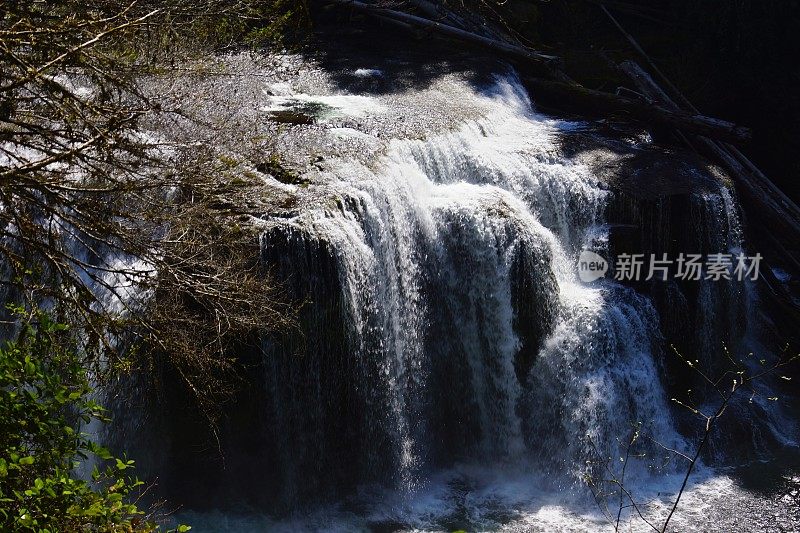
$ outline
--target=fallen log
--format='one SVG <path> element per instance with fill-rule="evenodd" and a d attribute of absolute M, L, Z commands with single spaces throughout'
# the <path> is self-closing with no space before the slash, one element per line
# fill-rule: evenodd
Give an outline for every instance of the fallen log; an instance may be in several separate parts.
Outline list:
<path fill-rule="evenodd" d="M 667 109 L 664 105 L 653 104 L 613 94 L 586 88 L 577 84 L 553 81 L 527 76 L 522 80 L 534 90 L 534 99 L 541 97 L 580 108 L 590 112 L 623 113 L 644 121 L 706 136 L 735 141 L 741 141 L 750 138 L 750 130 L 729 122 L 700 115 Z"/>
<path fill-rule="evenodd" d="M 698 111 L 683 95 L 672 83 L 667 76 L 663 73 L 639 44 L 634 37 L 627 32 L 617 20 L 608 10 L 604 5 L 599 6 L 612 23 L 631 45 L 642 57 L 661 80 L 681 101 L 691 112 L 698 113 Z"/>
<path fill-rule="evenodd" d="M 347 6 L 373 15 L 398 20 L 414 26 L 431 30 L 444 35 L 482 46 L 501 53 L 505 55 L 551 68 L 557 64 L 559 59 L 555 56 L 545 54 L 522 47 L 510 44 L 483 36 L 435 21 L 398 11 L 392 10 L 353 0 L 328 0 L 329 2 Z"/>
<path fill-rule="evenodd" d="M 646 71 L 633 61 L 627 60 L 620 63 L 618 67 L 622 72 L 628 76 L 640 92 L 641 92 L 650 99 L 650 101 L 666 107 L 670 109 L 679 111 L 681 109 L 674 102 L 655 82 Z"/>
<path fill-rule="evenodd" d="M 785 220 L 790 221 L 795 228 L 800 232 L 800 208 L 779 189 L 750 161 L 735 147 L 706 138 L 699 138 L 700 142 L 721 161 L 734 178 L 741 183 L 764 203 L 766 207 Z M 627 73 L 638 89 L 654 102 L 674 111 L 680 111 L 680 108 L 637 63 L 629 60 L 623 62 L 619 65 L 621 70 Z"/>
<path fill-rule="evenodd" d="M 577 107 L 581 107 L 590 112 L 621 112 L 641 120 L 711 137 L 738 142 L 750 138 L 750 130 L 729 122 L 700 115 L 673 111 L 657 105 L 652 105 L 633 99 L 585 88 L 569 80 L 557 66 L 558 58 L 495 39 L 486 37 L 432 20 L 402 12 L 385 8 L 355 0 L 328 0 L 329 2 L 350 7 L 384 19 L 392 19 L 415 27 L 422 28 L 450 37 L 485 47 L 524 62 L 547 67 L 547 73 L 560 81 L 551 81 L 539 78 L 527 78 L 529 85 L 534 86 L 539 94 L 561 103 L 566 101 Z"/>
<path fill-rule="evenodd" d="M 475 21 L 468 20 L 463 16 L 447 8 L 441 3 L 437 3 L 427 0 L 406 0 L 410 5 L 423 13 L 430 19 L 453 27 L 495 40 L 502 41 L 503 36 L 486 24 L 481 25 Z"/>
<path fill-rule="evenodd" d="M 788 197 L 751 161 L 736 147 L 726 143 L 719 143 L 705 137 L 701 137 L 697 140 L 724 165 L 730 174 L 758 202 L 767 208 L 767 214 L 787 229 L 790 236 L 800 243 L 800 207 Z M 667 95 L 645 70 L 633 61 L 624 61 L 619 66 L 642 92 L 649 93 L 651 99 L 664 105 L 670 109 L 680 111 L 682 107 L 697 114 L 697 109 L 656 65 L 632 35 L 631 36 L 605 7 L 601 6 L 606 15 L 633 47 L 642 57 L 680 102 L 680 106 Z M 790 262 L 798 263 L 797 257 L 791 257 Z"/>
<path fill-rule="evenodd" d="M 775 238 L 772 232 L 776 230 L 791 242 L 800 243 L 800 208 L 779 189 L 747 158 L 736 148 L 725 143 L 718 142 L 703 136 L 698 136 L 696 140 L 722 165 L 733 179 L 742 194 L 753 202 L 758 210 L 758 216 L 763 217 L 770 227 L 763 233 L 787 263 L 800 270 L 800 258 L 796 251 L 787 250 L 779 240 Z M 627 74 L 640 91 L 653 101 L 674 110 L 681 109 L 636 62 L 626 61 L 619 65 L 620 69 Z M 791 302 L 791 297 L 785 294 L 785 290 L 779 290 L 777 284 L 769 289 L 775 296 Z M 797 305 L 793 304 L 797 313 Z"/>
<path fill-rule="evenodd" d="M 410 4 L 423 13 L 429 18 L 434 21 L 443 23 L 459 29 L 466 30 L 466 23 L 453 13 L 444 9 L 443 5 L 434 3 L 427 0 L 410 0 Z"/>
<path fill-rule="evenodd" d="M 409 24 L 393 18 L 390 18 L 378 15 L 376 19 L 386 24 L 397 27 L 410 32 L 417 32 L 417 28 Z"/>

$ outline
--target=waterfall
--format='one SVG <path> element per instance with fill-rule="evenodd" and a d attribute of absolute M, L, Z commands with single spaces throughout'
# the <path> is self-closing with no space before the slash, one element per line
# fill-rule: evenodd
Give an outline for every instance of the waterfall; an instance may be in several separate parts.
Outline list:
<path fill-rule="evenodd" d="M 213 530 L 391 529 L 395 526 L 425 530 L 502 529 L 527 531 L 569 526 L 577 530 L 594 530 L 600 520 L 586 480 L 605 480 L 604 468 L 618 472 L 626 456 L 626 485 L 651 502 L 654 514 L 679 484 L 686 465 L 674 451 L 692 450 L 691 432 L 668 398 L 691 381 L 669 356 L 669 343 L 680 341 L 690 357 L 713 365 L 719 342 L 749 339 L 754 288 L 742 282 L 620 283 L 609 276 L 587 283 L 578 277 L 578 257 L 587 249 L 609 259 L 620 252 L 737 253 L 745 248 L 736 199 L 715 169 L 653 144 L 646 136 L 592 123 L 557 120 L 538 113 L 513 71 L 482 83 L 449 74 L 427 86 L 387 95 L 351 94 L 296 57 L 277 59 L 276 81 L 242 104 L 241 123 L 255 112 L 309 114 L 278 140 L 279 152 L 313 161 L 300 184 L 284 183 L 262 171 L 263 180 L 293 197 L 288 206 L 262 216 L 261 258 L 301 306 L 297 331 L 263 337 L 261 349 L 244 355 L 247 385 L 230 405 L 215 444 L 182 411 L 191 407 L 178 391 L 166 389 L 163 412 L 152 405 L 128 411 L 114 431 L 146 476 L 159 475 L 163 493 L 201 514 L 184 520 Z M 698 477 L 695 501 L 719 486 L 730 496 L 736 491 L 712 474 Z M 271 517 L 246 514 L 240 524 L 228 514 L 247 504 Z M 376 69 L 359 69 L 356 78 L 385 76 Z M 628 446 L 633 433 L 640 435 L 632 454 Z M 742 425 L 757 423 L 744 413 Z"/>
<path fill-rule="evenodd" d="M 276 346 L 269 353 L 267 384 L 284 463 L 298 468 L 282 472 L 289 487 L 308 482 L 309 466 L 334 465 L 346 456 L 345 467 L 381 479 L 394 478 L 399 487 L 410 491 L 434 468 L 460 459 L 520 464 L 559 475 L 562 486 L 580 484 L 594 447 L 614 456 L 633 424 L 642 423 L 653 437 L 668 446 L 680 446 L 660 380 L 656 355 L 660 342 L 659 317 L 647 298 L 606 279 L 589 286 L 577 279 L 578 252 L 608 240 L 604 214 L 610 192 L 585 165 L 563 158 L 558 147 L 559 134 L 582 126 L 551 120 L 535 113 L 523 88 L 513 76 L 499 78 L 481 97 L 489 112 L 453 131 L 420 140 L 392 140 L 384 157 L 370 165 L 344 159 L 334 164 L 327 187 L 335 192 L 336 202 L 276 223 L 265 238 L 265 257 L 282 265 L 288 277 L 307 276 L 298 267 L 334 274 L 323 283 L 337 287 L 338 318 L 345 333 L 336 368 L 321 361 L 311 370 L 308 359 L 330 357 L 325 341 L 307 339 L 309 349 L 300 357 L 281 357 Z M 331 305 L 330 287 L 298 286 L 317 308 Z M 332 409 L 326 395 L 349 396 L 351 405 Z M 332 322 L 317 319 L 306 333 L 312 337 Z M 343 416 L 351 416 L 345 432 L 334 436 Z M 356 448 L 343 451 L 341 438 Z"/>

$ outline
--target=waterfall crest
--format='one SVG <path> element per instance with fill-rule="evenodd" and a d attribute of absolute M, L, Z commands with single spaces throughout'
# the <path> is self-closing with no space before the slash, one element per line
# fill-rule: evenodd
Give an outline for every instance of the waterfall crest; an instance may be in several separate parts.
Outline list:
<path fill-rule="evenodd" d="M 549 120 L 534 112 L 523 88 L 513 76 L 499 78 L 481 97 L 488 113 L 450 132 L 421 140 L 393 140 L 385 156 L 370 166 L 346 160 L 339 161 L 327 186 L 337 192 L 337 204 L 279 222 L 265 239 L 265 256 L 296 270 L 299 256 L 316 258 L 332 276 L 325 283 L 338 286 L 337 305 L 344 336 L 340 367 L 332 370 L 323 362 L 308 375 L 308 359 L 330 356 L 306 350 L 299 363 L 270 351 L 270 371 L 281 374 L 281 380 L 267 379 L 274 405 L 270 409 L 301 429 L 339 423 L 346 412 L 326 409 L 327 396 L 357 395 L 350 408 L 361 416 L 349 419 L 353 447 L 346 450 L 313 432 L 298 433 L 281 424 L 282 448 L 291 451 L 290 465 L 305 452 L 316 458 L 308 464 L 336 464 L 342 453 L 363 472 L 392 477 L 404 488 L 412 490 L 430 469 L 462 459 L 522 464 L 561 475 L 561 485 L 580 483 L 591 455 L 589 444 L 618 456 L 619 441 L 635 423 L 644 423 L 663 444 L 675 447 L 681 441 L 672 428 L 655 356 L 660 338 L 658 316 L 648 299 L 610 280 L 587 285 L 577 279 L 577 254 L 608 240 L 604 214 L 610 192 L 585 165 L 563 158 L 557 143 L 559 132 L 582 125 Z M 319 294 L 306 284 L 313 307 L 328 307 L 329 287 Z M 299 470 L 285 475 L 308 479 Z M 305 369 L 286 373 L 292 364 Z M 291 243 L 279 235 L 292 234 Z"/>

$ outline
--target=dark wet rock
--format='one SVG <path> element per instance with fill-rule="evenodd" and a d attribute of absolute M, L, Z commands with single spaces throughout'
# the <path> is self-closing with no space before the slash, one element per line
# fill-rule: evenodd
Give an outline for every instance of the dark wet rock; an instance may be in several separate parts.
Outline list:
<path fill-rule="evenodd" d="M 274 121 L 280 123 L 298 125 L 310 125 L 315 123 L 316 121 L 315 117 L 297 110 L 288 109 L 286 110 L 269 111 L 268 116 Z"/>
<path fill-rule="evenodd" d="M 643 254 L 645 261 L 640 281 L 625 282 L 651 297 L 658 311 L 667 348 L 672 346 L 686 358 L 700 361 L 708 372 L 720 371 L 727 365 L 722 346 L 734 349 L 745 329 L 745 311 L 742 285 L 719 282 L 675 279 L 676 267 L 673 263 L 667 280 L 645 280 L 650 256 L 676 261 L 680 254 L 699 254 L 704 258 L 711 253 L 729 253 L 730 248 L 737 246 L 740 229 L 735 206 L 726 206 L 726 194 L 734 203 L 735 193 L 729 189 L 724 175 L 703 158 L 688 151 L 668 148 L 641 141 L 642 133 L 616 125 L 611 133 L 610 125 L 604 123 L 586 132 L 565 134 L 561 139 L 562 148 L 568 156 L 586 164 L 612 193 L 606 208 L 605 218 L 610 228 L 608 252 L 611 259 L 621 254 Z M 662 356 L 663 377 L 672 395 L 685 394 L 688 388 L 699 387 L 699 375 L 668 348 Z M 726 284 L 722 287 L 711 290 L 713 283 Z"/>
<path fill-rule="evenodd" d="M 264 426 L 277 440 L 277 455 L 273 458 L 283 489 L 280 494 L 287 505 L 299 501 L 322 501 L 357 483 L 390 479 L 394 473 L 392 445 L 383 405 L 379 374 L 379 357 L 361 352 L 360 344 L 379 340 L 357 336 L 343 296 L 341 259 L 331 244 L 295 226 L 275 226 L 263 236 L 263 258 L 283 283 L 291 299 L 302 303 L 297 330 L 267 342 L 265 358 L 266 374 L 253 377 L 266 392 Z"/>
<path fill-rule="evenodd" d="M 278 157 L 273 156 L 266 161 L 256 165 L 255 169 L 259 172 L 270 175 L 282 183 L 294 185 L 306 185 L 310 182 L 299 173 L 284 166 Z"/>
<path fill-rule="evenodd" d="M 388 520 L 368 522 L 367 527 L 370 533 L 392 533 L 406 531 L 409 529 L 409 525 L 398 521 Z"/>

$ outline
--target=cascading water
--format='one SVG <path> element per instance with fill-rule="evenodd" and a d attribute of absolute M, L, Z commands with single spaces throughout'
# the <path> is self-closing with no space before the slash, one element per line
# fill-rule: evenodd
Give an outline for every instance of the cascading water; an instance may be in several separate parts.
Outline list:
<path fill-rule="evenodd" d="M 660 337 L 657 314 L 647 299 L 611 281 L 589 286 L 577 280 L 577 253 L 604 237 L 603 214 L 608 192 L 586 167 L 561 158 L 555 140 L 560 130 L 581 125 L 549 121 L 535 114 L 515 77 L 499 78 L 481 98 L 487 115 L 448 133 L 423 140 L 393 141 L 385 157 L 370 167 L 345 160 L 336 163 L 329 186 L 340 196 L 335 206 L 308 211 L 271 229 L 270 234 L 295 236 L 273 247 L 274 237 L 265 239 L 265 254 L 297 273 L 298 256 L 311 254 L 337 273 L 326 281 L 338 285 L 347 356 L 354 360 L 349 367 L 327 370 L 348 375 L 309 373 L 307 358 L 322 356 L 308 351 L 300 361 L 270 353 L 267 383 L 274 406 L 285 463 L 333 464 L 339 442 L 325 440 L 325 424 L 339 424 L 344 413 L 325 412 L 325 393 L 334 393 L 336 385 L 357 391 L 361 419 L 349 421 L 356 426 L 354 461 L 367 461 L 359 471 L 387 473 L 405 490 L 413 490 L 433 468 L 460 459 L 522 465 L 559 476 L 557 484 L 567 488 L 579 484 L 592 448 L 611 450 L 636 421 L 647 425 L 653 437 L 668 446 L 678 446 L 654 358 Z M 309 297 L 322 305 L 326 294 L 312 292 Z"/>
<path fill-rule="evenodd" d="M 288 77 L 264 90 L 257 104 L 262 113 L 314 112 L 317 122 L 286 147 L 328 151 L 306 187 L 271 182 L 304 198 L 299 208 L 263 220 L 262 254 L 295 298 L 308 301 L 301 313 L 300 334 L 264 339 L 264 354 L 254 386 L 252 416 L 241 428 L 248 455 L 238 472 L 253 476 L 248 489 L 264 496 L 256 499 L 281 516 L 306 516 L 275 521 L 253 513 L 237 521 L 224 513 L 185 513 L 197 530 L 332 529 L 502 529 L 532 531 L 557 527 L 596 529 L 600 520 L 586 487 L 587 480 L 603 476 L 603 465 L 626 455 L 626 444 L 637 427 L 643 436 L 628 467 L 627 482 L 655 500 L 655 516 L 665 510 L 656 493 L 676 490 L 683 465 L 665 449 L 686 450 L 688 445 L 676 430 L 665 390 L 663 314 L 671 305 L 717 319 L 704 322 L 696 337 L 713 344 L 741 326 L 749 292 L 739 283 L 705 283 L 688 297 L 676 288 L 666 302 L 606 278 L 586 284 L 578 278 L 578 255 L 587 248 L 609 256 L 616 246 L 609 212 L 619 208 L 618 190 L 593 167 L 593 161 L 624 161 L 629 154 L 601 147 L 571 155 L 564 140 L 577 134 L 593 135 L 589 124 L 552 120 L 534 112 L 526 92 L 513 74 L 499 76 L 479 89 L 455 75 L 422 90 L 390 98 L 337 93 L 325 82 L 319 95 L 297 65 L 276 70 Z M 697 252 L 728 252 L 743 248 L 735 203 L 721 182 L 705 175 L 703 190 L 689 195 Z M 406 106 L 440 124 L 435 133 L 405 128 Z M 716 480 L 686 497 L 696 502 L 725 484 Z M 630 153 L 647 143 L 637 138 L 620 141 Z M 381 71 L 358 69 L 354 78 L 382 76 Z M 634 219 L 653 215 L 637 204 Z M 230 450 L 228 469 L 237 460 Z"/>

